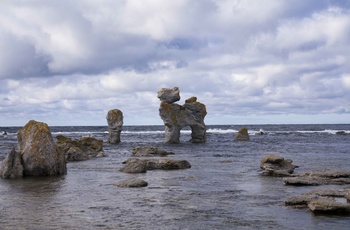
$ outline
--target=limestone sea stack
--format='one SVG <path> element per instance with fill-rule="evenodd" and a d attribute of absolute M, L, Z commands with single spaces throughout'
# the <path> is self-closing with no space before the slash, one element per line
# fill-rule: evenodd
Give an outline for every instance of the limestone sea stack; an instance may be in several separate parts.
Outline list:
<path fill-rule="evenodd" d="M 108 112 L 106 117 L 108 125 L 109 133 L 109 137 L 108 142 L 112 144 L 115 144 L 120 143 L 120 135 L 122 130 L 123 122 L 123 112 L 118 109 L 113 109 Z"/>
<path fill-rule="evenodd" d="M 248 129 L 246 128 L 241 128 L 237 134 L 234 138 L 234 141 L 249 141 L 250 139 L 248 132 Z"/>
<path fill-rule="evenodd" d="M 190 141 L 193 143 L 202 143 L 206 141 L 206 127 L 204 121 L 204 119 L 207 113 L 205 105 L 197 101 L 197 97 L 192 97 L 186 100 L 184 105 L 173 103 L 180 100 L 180 92 L 178 87 L 174 87 L 173 89 L 163 88 L 158 92 L 158 97 L 161 102 L 159 110 L 159 114 L 164 123 L 165 127 L 165 143 L 180 143 L 180 132 L 183 127 L 190 126 L 192 132 Z"/>

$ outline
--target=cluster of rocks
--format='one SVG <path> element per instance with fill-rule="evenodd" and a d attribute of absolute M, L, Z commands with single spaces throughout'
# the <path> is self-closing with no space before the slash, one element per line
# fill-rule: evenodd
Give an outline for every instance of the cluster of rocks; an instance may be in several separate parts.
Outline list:
<path fill-rule="evenodd" d="M 67 173 L 66 160 L 63 152 L 57 150 L 56 145 L 54 141 L 49 128 L 47 124 L 31 120 L 23 128 L 18 131 L 18 151 L 13 148 L 3 161 L 0 170 L 0 174 L 1 178 L 20 178 L 26 176 L 40 176 L 63 175 Z"/>
<path fill-rule="evenodd" d="M 149 170 L 175 170 L 186 169 L 191 168 L 191 164 L 186 160 L 177 160 L 169 158 L 164 158 L 164 156 L 175 154 L 159 148 L 149 146 L 138 146 L 132 149 L 132 157 L 123 162 L 124 166 L 119 169 L 120 172 L 135 174 L 140 173 L 145 173 Z M 144 187 L 148 185 L 147 181 L 137 178 L 132 178 L 134 179 L 124 180 L 114 184 L 119 187 Z M 137 158 L 134 156 L 143 157 L 160 157 L 158 158 L 142 158 L 144 159 Z"/>
<path fill-rule="evenodd" d="M 83 137 L 79 139 L 72 139 L 68 137 L 62 135 L 58 135 L 56 136 L 57 142 L 57 147 L 58 151 L 63 153 L 67 161 L 81 161 L 88 160 L 92 158 L 105 157 L 106 155 L 103 150 L 103 141 L 95 138 L 93 137 Z"/>
<path fill-rule="evenodd" d="M 295 168 L 299 166 L 292 165 L 292 160 L 284 158 L 274 154 L 269 154 L 260 159 L 260 168 L 264 170 L 262 175 L 267 176 L 276 176 L 281 177 L 285 185 L 302 186 L 334 185 L 341 185 L 350 184 L 350 170 L 317 170 L 299 174 L 293 174 Z M 334 188 L 330 189 L 319 189 L 304 193 L 298 196 L 292 196 L 287 198 L 285 202 L 285 206 L 291 206 L 299 208 L 302 207 L 308 207 L 313 213 L 336 214 L 350 214 L 350 188 L 343 188 L 339 189 Z"/>
<path fill-rule="evenodd" d="M 180 92 L 178 87 L 174 87 L 173 89 L 163 88 L 158 92 L 158 97 L 161 101 L 159 110 L 159 114 L 164 123 L 165 127 L 165 143 L 180 143 L 180 132 L 183 127 L 189 126 L 192 132 L 190 141 L 194 143 L 202 143 L 206 141 L 206 127 L 204 121 L 204 119 L 207 113 L 205 105 L 197 101 L 197 97 L 192 97 L 186 100 L 184 105 L 180 105 L 173 102 L 180 101 Z"/>

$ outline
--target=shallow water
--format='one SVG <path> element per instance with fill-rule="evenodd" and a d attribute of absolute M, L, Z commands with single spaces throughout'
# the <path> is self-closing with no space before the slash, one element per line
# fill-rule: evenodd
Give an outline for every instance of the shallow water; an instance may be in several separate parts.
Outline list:
<path fill-rule="evenodd" d="M 1 229 L 346 229 L 350 223 L 350 217 L 326 216 L 316 216 L 304 209 L 296 209 L 284 206 L 285 197 L 298 194 L 316 188 L 283 186 L 281 178 L 262 177 L 259 167 L 260 158 L 268 153 L 275 153 L 290 159 L 298 166 L 297 173 L 315 169 L 349 169 L 350 155 L 350 125 L 270 125 L 268 126 L 247 126 L 251 135 L 251 142 L 232 142 L 233 138 L 240 126 L 208 126 L 207 142 L 203 144 L 192 144 L 185 141 L 190 139 L 190 131 L 182 131 L 181 144 L 169 145 L 163 143 L 164 137 L 163 127 L 156 126 L 142 127 L 125 127 L 121 137 L 122 141 L 119 145 L 103 144 L 108 157 L 81 162 L 68 163 L 68 174 L 61 177 L 37 178 L 28 178 L 17 180 L 0 180 L 0 223 Z M 127 174 L 118 172 L 122 162 L 131 156 L 131 149 L 138 145 L 150 145 L 163 148 L 176 154 L 172 158 L 188 160 L 193 165 L 191 169 L 172 171 L 149 171 L 144 174 Z M 108 137 L 106 127 L 50 127 L 53 135 L 62 134 L 77 138 L 87 134 L 106 141 Z M 7 128 L 8 137 L 0 137 L 0 161 L 9 152 L 12 145 L 16 145 L 16 128 Z M 112 184 L 131 177 L 137 177 L 147 181 L 150 186 L 143 188 L 119 188 Z M 253 134 L 262 127 L 268 134 L 259 136 Z M 345 130 L 347 135 L 335 135 L 337 130 Z"/>

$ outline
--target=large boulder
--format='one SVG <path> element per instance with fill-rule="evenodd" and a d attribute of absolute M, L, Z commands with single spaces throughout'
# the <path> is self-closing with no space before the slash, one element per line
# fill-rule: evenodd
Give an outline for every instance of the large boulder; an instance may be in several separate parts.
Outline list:
<path fill-rule="evenodd" d="M 57 175 L 61 175 L 66 174 L 67 170 L 66 165 L 66 161 L 63 153 L 56 150 L 56 146 L 51 134 L 49 127 L 46 123 L 38 122 L 31 119 L 24 127 L 18 131 L 18 148 L 21 155 L 21 159 L 23 166 L 23 176 L 36 176 Z"/>
<path fill-rule="evenodd" d="M 196 97 L 192 97 L 186 100 L 183 106 L 177 104 L 173 104 L 174 100 L 166 99 L 170 97 L 160 96 L 159 95 L 167 95 L 171 93 L 165 94 L 164 92 L 170 92 L 179 90 L 176 86 L 173 90 L 169 89 L 162 89 L 158 92 L 158 97 L 160 98 L 161 102 L 159 110 L 159 114 L 164 123 L 165 127 L 165 143 L 180 143 L 180 132 L 183 127 L 190 126 L 192 132 L 190 141 L 194 143 L 202 143 L 206 141 L 206 127 L 204 121 L 204 119 L 207 113 L 205 105 L 197 101 Z"/>
<path fill-rule="evenodd" d="M 155 147 L 151 146 L 137 146 L 132 149 L 132 155 L 135 156 L 164 156 L 171 155 L 175 154 L 173 152 L 169 152 L 160 148 Z"/>
<path fill-rule="evenodd" d="M 57 147 L 58 151 L 62 153 L 65 157 L 67 161 L 79 161 L 88 160 L 92 158 L 105 157 L 106 155 L 103 150 L 103 141 L 95 138 L 93 137 L 83 137 L 79 139 L 72 139 L 63 135 L 58 135 L 56 136 L 57 142 Z"/>
<path fill-rule="evenodd" d="M 284 158 L 274 154 L 266 154 L 260 161 L 260 168 L 264 170 L 263 175 L 268 176 L 291 176 L 291 175 L 298 166 L 292 164 L 292 160 L 288 159 L 284 159 Z"/>
<path fill-rule="evenodd" d="M 109 137 L 108 142 L 112 144 L 115 144 L 120 143 L 120 134 L 122 130 L 123 122 L 123 112 L 117 109 L 113 109 L 113 110 L 108 111 L 106 118 L 107 120 L 109 132 Z"/>
<path fill-rule="evenodd" d="M 234 138 L 234 141 L 249 141 L 250 139 L 248 132 L 248 129 L 246 128 L 241 128 Z"/>
<path fill-rule="evenodd" d="M 15 148 L 13 148 L 3 161 L 0 167 L 0 177 L 6 179 L 12 179 L 19 178 L 23 177 L 23 166 L 21 160 L 21 155 L 19 152 L 15 151 Z"/>
<path fill-rule="evenodd" d="M 191 164 L 188 161 L 184 160 L 176 160 L 168 158 L 146 159 L 132 158 L 130 158 L 124 162 L 122 163 L 126 165 L 122 167 L 119 171 L 123 172 L 132 173 L 144 173 L 148 170 L 175 170 L 191 168 Z"/>

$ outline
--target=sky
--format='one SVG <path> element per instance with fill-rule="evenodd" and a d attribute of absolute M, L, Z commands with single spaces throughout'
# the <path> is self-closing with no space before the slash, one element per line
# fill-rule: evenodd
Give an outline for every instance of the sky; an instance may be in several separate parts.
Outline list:
<path fill-rule="evenodd" d="M 181 99 L 178 103 L 183 104 L 186 99 L 193 96 L 207 107 L 206 124 L 287 124 L 350 123 L 350 0 L 175 0 L 46 0 L 0 0 L 0 126 L 22 126 L 32 119 L 46 123 L 50 126 L 65 125 L 107 125 L 106 118 L 107 112 L 112 109 L 120 109 L 124 116 L 124 125 L 163 125 L 158 112 L 160 102 L 156 93 L 162 88 L 179 87 Z"/>

